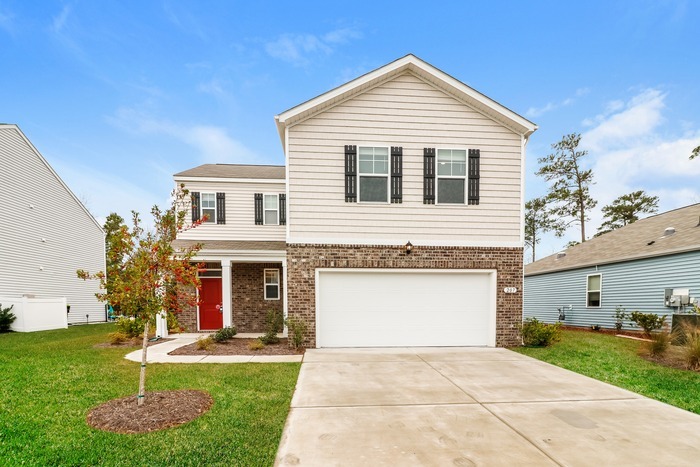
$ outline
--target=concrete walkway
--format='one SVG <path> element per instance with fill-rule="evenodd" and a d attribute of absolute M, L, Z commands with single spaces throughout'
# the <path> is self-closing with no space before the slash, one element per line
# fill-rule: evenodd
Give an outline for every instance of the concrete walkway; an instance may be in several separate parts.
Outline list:
<path fill-rule="evenodd" d="M 504 349 L 450 348 L 404 348 L 400 349 L 325 349 L 307 350 L 277 456 L 276 465 L 331 466 L 427 465 L 432 466 L 638 466 L 651 465 L 696 466 L 700 460 L 700 416 Z"/>
<path fill-rule="evenodd" d="M 149 347 L 147 353 L 147 363 L 267 363 L 290 362 L 301 362 L 304 355 L 231 355 L 227 356 L 217 355 L 194 356 L 188 355 L 168 355 L 168 353 L 180 347 L 194 343 L 200 338 L 208 336 L 207 334 L 199 333 L 185 333 L 169 336 L 175 340 L 163 342 Z M 129 353 L 125 357 L 126 359 L 137 362 L 141 362 L 141 349 Z M 258 338 L 259 334 L 239 334 L 234 338 Z"/>

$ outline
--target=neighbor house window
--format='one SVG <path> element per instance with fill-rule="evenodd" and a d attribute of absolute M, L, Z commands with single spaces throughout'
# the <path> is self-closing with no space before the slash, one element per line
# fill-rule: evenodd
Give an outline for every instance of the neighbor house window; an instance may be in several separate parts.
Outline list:
<path fill-rule="evenodd" d="M 271 195 L 264 194 L 264 225 L 279 225 L 279 208 L 278 195 L 275 194 Z"/>
<path fill-rule="evenodd" d="M 216 193 L 201 193 L 201 218 L 206 220 L 204 222 L 212 223 L 216 223 Z"/>
<path fill-rule="evenodd" d="M 467 151 L 458 149 L 437 149 L 437 204 L 465 204 L 466 182 L 466 173 Z"/>
<path fill-rule="evenodd" d="M 389 149 L 386 147 L 359 147 L 358 162 L 358 189 L 360 202 L 388 202 L 389 184 Z"/>
<path fill-rule="evenodd" d="M 587 307 L 601 307 L 601 274 L 591 275 L 587 276 Z"/>
<path fill-rule="evenodd" d="M 264 296 L 265 300 L 278 300 L 280 297 L 280 275 L 278 269 L 264 269 Z"/>

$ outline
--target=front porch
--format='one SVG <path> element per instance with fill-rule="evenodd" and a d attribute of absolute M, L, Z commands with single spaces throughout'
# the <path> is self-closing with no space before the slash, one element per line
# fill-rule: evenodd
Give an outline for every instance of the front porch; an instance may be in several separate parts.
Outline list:
<path fill-rule="evenodd" d="M 234 326 L 239 333 L 264 333 L 267 313 L 271 310 L 279 311 L 286 318 L 286 283 L 287 271 L 285 242 L 203 241 L 204 246 L 194 260 L 201 264 L 199 275 L 202 285 L 198 292 L 198 306 L 183 312 L 178 317 L 178 323 L 190 332 L 213 331 L 225 326 Z M 184 240 L 178 240 L 178 244 L 184 244 Z"/>

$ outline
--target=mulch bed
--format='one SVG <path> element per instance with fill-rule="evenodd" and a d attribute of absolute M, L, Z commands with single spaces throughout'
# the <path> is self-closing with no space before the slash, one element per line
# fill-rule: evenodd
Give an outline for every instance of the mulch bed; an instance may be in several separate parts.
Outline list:
<path fill-rule="evenodd" d="M 91 427 L 101 430 L 124 434 L 145 433 L 164 429 L 180 425 L 195 419 L 208 411 L 213 404 L 213 400 L 207 392 L 196 390 L 172 390 L 170 391 L 146 392 L 146 396 L 142 407 L 137 406 L 137 396 L 131 396 L 112 400 L 94 408 L 87 415 L 87 422 Z"/>
<path fill-rule="evenodd" d="M 275 344 L 270 344 L 259 350 L 251 350 L 248 344 L 259 339 L 247 338 L 234 338 L 222 343 L 214 343 L 209 350 L 198 350 L 196 342 L 179 348 L 169 353 L 169 355 L 300 355 L 304 353 L 304 349 L 297 350 L 289 346 L 287 338 L 281 338 L 279 343 Z"/>
<path fill-rule="evenodd" d="M 642 350 L 640 352 L 640 356 L 646 360 L 664 366 L 679 369 L 700 372 L 700 368 L 690 369 L 687 365 L 683 355 L 683 349 L 678 346 L 670 346 L 663 355 L 657 355 L 653 356 Z"/>

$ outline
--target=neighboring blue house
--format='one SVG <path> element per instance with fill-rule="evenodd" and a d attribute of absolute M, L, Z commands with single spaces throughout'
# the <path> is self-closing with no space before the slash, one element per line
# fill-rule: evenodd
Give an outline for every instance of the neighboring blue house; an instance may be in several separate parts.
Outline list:
<path fill-rule="evenodd" d="M 559 321 L 561 311 L 566 317 L 560 320 L 566 325 L 588 327 L 595 324 L 607 328 L 615 328 L 614 310 L 620 306 L 630 311 L 652 312 L 661 315 L 692 309 L 693 300 L 700 296 L 700 203 L 646 218 L 525 266 L 524 295 L 524 318 L 534 317 L 549 323 Z"/>

